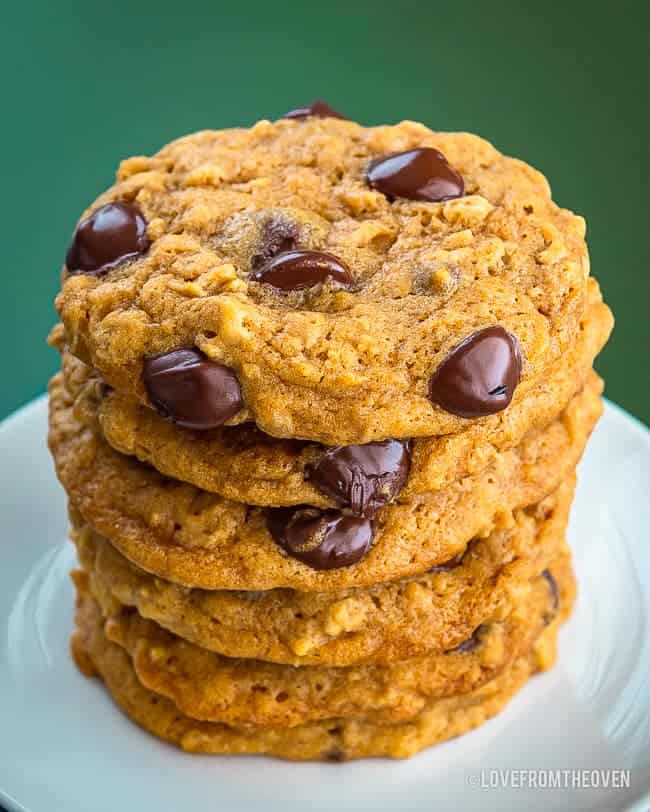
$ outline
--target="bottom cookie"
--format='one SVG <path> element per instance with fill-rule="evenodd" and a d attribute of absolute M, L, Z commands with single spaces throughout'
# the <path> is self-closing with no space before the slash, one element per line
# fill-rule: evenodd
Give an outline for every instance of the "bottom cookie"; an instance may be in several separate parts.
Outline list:
<path fill-rule="evenodd" d="M 189 752 L 209 754 L 264 754 L 292 760 L 324 760 L 337 761 L 370 757 L 407 758 L 427 747 L 467 732 L 498 713 L 521 688 L 532 673 L 549 668 L 555 662 L 555 644 L 562 614 L 543 631 L 529 652 L 512 663 L 497 677 L 474 691 L 429 702 L 419 714 L 407 722 L 380 723 L 347 719 L 334 719 L 306 723 L 291 728 L 246 726 L 234 727 L 216 722 L 198 721 L 183 714 L 172 701 L 144 687 L 139 681 L 128 654 L 105 636 L 103 623 L 82 624 L 72 638 L 72 653 L 80 669 L 87 675 L 100 676 L 117 703 L 132 720 L 151 733 Z"/>

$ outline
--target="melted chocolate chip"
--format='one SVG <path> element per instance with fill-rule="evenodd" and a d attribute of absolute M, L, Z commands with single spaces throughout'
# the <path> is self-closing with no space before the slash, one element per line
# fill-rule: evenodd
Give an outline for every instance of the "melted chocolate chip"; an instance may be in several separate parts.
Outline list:
<path fill-rule="evenodd" d="M 328 103 L 321 99 L 317 99 L 307 106 L 296 108 L 286 113 L 283 117 L 290 119 L 303 119 L 308 117 L 333 118 L 348 120 L 347 117 L 332 108 Z"/>
<path fill-rule="evenodd" d="M 326 450 L 315 464 L 308 469 L 307 475 L 319 489 L 358 516 L 371 516 L 380 508 L 392 500 L 399 492 L 407 481 L 410 465 L 410 444 L 406 441 L 387 440 L 363 445 L 340 446 Z"/>
<path fill-rule="evenodd" d="M 426 572 L 433 573 L 444 572 L 452 570 L 456 568 L 462 564 L 466 550 L 464 550 L 448 560 L 438 565 L 432 567 Z"/>
<path fill-rule="evenodd" d="M 69 272 L 76 273 L 103 274 L 122 263 L 144 254 L 148 249 L 150 244 L 146 232 L 147 225 L 145 219 L 136 207 L 129 203 L 117 201 L 103 205 L 80 222 L 76 229 L 66 255 L 66 265 Z"/>
<path fill-rule="evenodd" d="M 264 224 L 261 242 L 258 250 L 251 259 L 251 265 L 252 269 L 258 269 L 278 254 L 285 252 L 293 251 L 296 247 L 298 238 L 298 229 L 296 224 L 287 220 L 271 219 Z"/>
<path fill-rule="evenodd" d="M 444 360 L 430 379 L 429 394 L 431 401 L 449 412 L 462 417 L 470 418 L 493 414 L 501 411 L 509 405 L 520 378 L 522 365 L 521 352 L 518 339 L 499 326 L 494 326 L 474 333 L 454 348 Z"/>
<path fill-rule="evenodd" d="M 559 589 L 556 581 L 551 572 L 547 568 L 541 573 L 547 582 L 550 590 L 553 603 L 553 610 L 556 611 L 559 609 L 560 601 Z"/>
<path fill-rule="evenodd" d="M 469 653 L 475 650 L 481 643 L 481 637 L 485 628 L 485 625 L 480 625 L 473 633 L 470 637 L 465 640 L 455 647 L 447 651 L 447 653 Z"/>
<path fill-rule="evenodd" d="M 391 198 L 397 197 L 434 202 L 443 201 L 464 196 L 464 182 L 459 173 L 449 165 L 444 155 L 437 150 L 429 147 L 422 147 L 372 160 L 366 171 L 367 182 L 374 188 Z"/>
<path fill-rule="evenodd" d="M 239 411 L 243 404 L 240 385 L 233 371 L 224 365 L 210 360 L 197 349 L 181 349 L 144 360 L 143 383 L 151 402 L 160 413 L 179 425 L 190 429 L 205 430 L 220 426 Z"/>
<path fill-rule="evenodd" d="M 329 279 L 341 285 L 349 285 L 352 280 L 349 270 L 342 261 L 333 255 L 317 251 L 295 250 L 281 253 L 271 258 L 263 267 L 251 274 L 250 278 L 255 281 L 268 284 L 285 291 L 305 289 L 324 282 Z"/>
<path fill-rule="evenodd" d="M 267 511 L 267 525 L 274 540 L 291 556 L 317 570 L 327 570 L 349 566 L 359 561 L 366 553 L 370 547 L 373 535 L 373 528 L 369 519 L 345 516 L 335 510 L 321 511 L 313 508 L 303 507 L 301 508 L 276 508 Z"/>

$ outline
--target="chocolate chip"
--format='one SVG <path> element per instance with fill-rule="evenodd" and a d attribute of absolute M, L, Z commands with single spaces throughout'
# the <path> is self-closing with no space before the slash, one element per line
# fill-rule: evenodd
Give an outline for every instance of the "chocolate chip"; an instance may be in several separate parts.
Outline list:
<path fill-rule="evenodd" d="M 205 430 L 220 426 L 239 411 L 243 404 L 240 385 L 233 371 L 224 365 L 210 360 L 197 349 L 180 349 L 161 355 L 145 359 L 143 369 L 143 383 L 151 402 L 160 413 L 179 425 L 190 429 Z"/>
<path fill-rule="evenodd" d="M 448 653 L 469 653 L 475 650 L 481 643 L 481 637 L 485 629 L 485 625 L 483 624 L 476 628 L 471 636 L 452 649 L 448 650 Z"/>
<path fill-rule="evenodd" d="M 327 570 L 349 566 L 359 561 L 369 549 L 372 541 L 373 529 L 369 519 L 345 516 L 336 510 L 323 511 L 307 507 L 298 508 L 276 508 L 267 511 L 267 526 L 274 540 L 290 555 L 317 570 Z"/>
<path fill-rule="evenodd" d="M 520 378 L 522 365 L 521 352 L 518 339 L 499 326 L 493 326 L 474 333 L 454 348 L 444 360 L 430 379 L 429 394 L 431 401 L 449 412 L 462 417 L 470 418 L 493 414 L 501 411 L 509 405 Z"/>
<path fill-rule="evenodd" d="M 559 588 L 555 579 L 551 572 L 547 568 L 541 573 L 547 582 L 551 593 L 553 604 L 553 610 L 557 611 L 560 604 Z"/>
<path fill-rule="evenodd" d="M 99 381 L 98 388 L 97 390 L 100 400 L 106 399 L 111 393 L 114 389 L 110 385 L 103 381 Z"/>
<path fill-rule="evenodd" d="M 369 185 L 391 198 L 399 197 L 434 202 L 447 200 L 460 197 L 464 194 L 464 182 L 459 173 L 449 165 L 444 155 L 434 148 L 422 147 L 390 155 L 373 160 L 367 167 L 366 174 Z"/>
<path fill-rule="evenodd" d="M 343 262 L 333 255 L 317 251 L 296 250 L 280 253 L 273 257 L 258 270 L 251 274 L 250 278 L 255 281 L 268 284 L 285 291 L 305 289 L 324 282 L 328 279 L 342 285 L 349 285 L 352 280 L 349 270 Z"/>
<path fill-rule="evenodd" d="M 466 551 L 464 550 L 448 560 L 438 565 L 432 567 L 426 572 L 433 573 L 444 572 L 452 570 L 461 565 Z"/>
<path fill-rule="evenodd" d="M 271 219 L 264 224 L 260 246 L 251 259 L 251 265 L 252 269 L 258 269 L 278 254 L 285 252 L 293 251 L 296 247 L 298 238 L 298 229 L 295 223 L 287 220 Z"/>
<path fill-rule="evenodd" d="M 410 442 L 391 439 L 362 445 L 340 446 L 326 450 L 315 464 L 307 469 L 308 478 L 323 492 L 345 507 L 349 507 L 352 513 L 359 516 L 371 516 L 380 508 L 392 500 L 402 488 L 407 480 L 410 466 Z"/>
<path fill-rule="evenodd" d="M 345 755 L 344 751 L 337 747 L 333 747 L 323 753 L 324 759 L 330 762 L 334 762 L 339 763 L 345 761 Z"/>
<path fill-rule="evenodd" d="M 146 221 L 138 209 L 130 203 L 117 201 L 105 204 L 79 223 L 76 229 L 66 255 L 66 266 L 70 273 L 89 273 L 99 275 L 107 272 L 120 264 L 144 254 L 150 245 L 146 232 Z"/>
<path fill-rule="evenodd" d="M 328 117 L 348 120 L 347 117 L 332 108 L 328 103 L 321 99 L 317 99 L 307 106 L 296 108 L 286 113 L 283 117 L 290 119 L 303 119 L 309 117 L 329 118 Z"/>

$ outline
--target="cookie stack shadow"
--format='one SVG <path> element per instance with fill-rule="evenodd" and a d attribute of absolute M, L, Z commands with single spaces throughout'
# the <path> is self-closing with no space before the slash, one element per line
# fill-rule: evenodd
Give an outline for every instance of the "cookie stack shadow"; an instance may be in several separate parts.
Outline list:
<path fill-rule="evenodd" d="M 373 756 L 407 757 L 430 745 L 468 731 L 498 712 L 534 673 L 553 664 L 558 627 L 571 611 L 575 586 L 565 534 L 575 479 L 574 469 L 601 411 L 601 382 L 590 366 L 611 328 L 611 318 L 594 283 L 575 344 L 544 381 L 501 413 L 468 424 L 464 431 L 447 436 L 334 447 L 268 437 L 248 424 L 198 431 L 174 425 L 150 407 L 106 386 L 92 369 L 67 351 L 61 327 L 54 330 L 52 342 L 62 351 L 62 370 L 50 384 L 50 447 L 69 500 L 73 539 L 78 551 L 76 628 L 71 649 L 82 672 L 100 675 L 119 706 L 144 729 L 189 751 L 207 753 L 263 753 L 286 758 L 339 760 Z"/>

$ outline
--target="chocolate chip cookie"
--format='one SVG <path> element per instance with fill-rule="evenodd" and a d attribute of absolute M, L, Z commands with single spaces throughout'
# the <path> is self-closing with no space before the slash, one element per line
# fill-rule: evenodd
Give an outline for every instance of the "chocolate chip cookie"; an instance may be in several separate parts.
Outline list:
<path fill-rule="evenodd" d="M 603 347 L 611 329 L 611 314 L 602 301 L 595 280 L 590 280 L 590 301 L 575 343 L 540 385 L 499 414 L 470 425 L 465 431 L 447 436 L 415 439 L 410 442 L 389 440 L 358 446 L 325 447 L 317 444 L 271 438 L 250 424 L 199 432 L 174 425 L 153 410 L 119 392 L 106 387 L 96 373 L 64 349 L 63 370 L 67 390 L 76 400 L 75 411 L 83 410 L 113 448 L 149 464 L 167 476 L 236 501 L 269 507 L 307 504 L 318 507 L 343 508 L 358 514 L 372 512 L 389 501 L 437 490 L 488 465 L 497 452 L 516 446 L 531 428 L 547 425 L 583 386 L 598 351 Z"/>
<path fill-rule="evenodd" d="M 139 570 L 87 525 L 72 530 L 80 561 L 89 578 L 91 590 L 107 615 L 126 605 L 186 640 L 224 655 L 296 665 L 343 666 L 366 663 L 388 663 L 460 646 L 478 627 L 505 619 L 516 605 L 525 600 L 531 579 L 550 565 L 562 548 L 573 492 L 573 477 L 541 502 L 501 518 L 503 527 L 469 543 L 464 554 L 417 576 L 368 587 L 319 593 L 282 589 L 257 592 L 189 590 Z"/>
<path fill-rule="evenodd" d="M 210 652 L 162 629 L 159 625 L 122 606 L 107 616 L 103 629 L 108 639 L 127 650 L 139 681 L 147 688 L 172 700 L 182 713 L 192 718 L 238 726 L 243 725 L 294 727 L 312 721 L 342 717 L 380 722 L 408 720 L 417 715 L 431 699 L 466 693 L 495 678 L 516 659 L 529 651 L 562 606 L 567 614 L 572 601 L 573 584 L 569 554 L 565 553 L 532 582 L 522 601 L 504 621 L 481 625 L 468 639 L 449 651 L 412 659 L 396 659 L 392 664 L 341 668 L 313 667 L 296 668 L 247 659 L 233 659 Z M 81 614 L 102 612 L 88 590 L 86 572 L 75 572 Z M 92 608 L 83 605 L 90 600 Z"/>
<path fill-rule="evenodd" d="M 322 511 L 312 507 L 261 509 L 234 502 L 166 478 L 154 470 L 116 452 L 73 414 L 73 403 L 58 375 L 50 386 L 50 445 L 58 473 L 73 507 L 83 519 L 141 568 L 191 588 L 256 590 L 286 587 L 312 591 L 326 591 L 377 583 L 412 574 L 443 563 L 461 552 L 475 535 L 491 532 L 498 514 L 537 502 L 558 486 L 574 468 L 602 408 L 600 379 L 594 374 L 581 393 L 574 398 L 560 417 L 546 428 L 530 432 L 518 446 L 498 455 L 484 471 L 457 481 L 447 488 L 383 507 L 371 518 L 350 516 L 338 510 Z"/>
<path fill-rule="evenodd" d="M 575 587 L 565 535 L 578 462 L 602 408 L 602 382 L 591 366 L 612 330 L 612 316 L 590 274 L 583 219 L 554 203 L 544 175 L 471 134 L 435 132 L 416 122 L 365 128 L 320 100 L 246 129 L 206 131 L 180 138 L 152 157 L 134 157 L 121 163 L 115 184 L 84 211 L 68 243 L 56 305 L 60 318 L 49 339 L 62 356 L 62 370 L 50 381 L 49 444 L 67 499 L 81 569 L 73 573 L 78 595 L 72 653 L 83 672 L 100 676 L 119 705 L 142 727 L 192 753 L 266 753 L 281 758 L 341 760 L 374 756 L 407 757 L 439 741 L 464 733 L 497 713 L 533 673 L 553 664 L 558 626 L 571 610 Z"/>
<path fill-rule="evenodd" d="M 67 255 L 57 304 L 69 350 L 97 370 L 107 384 L 194 432 L 250 421 L 268 435 L 335 445 L 453 434 L 482 423 L 536 389 L 575 341 L 586 306 L 589 268 L 583 219 L 553 203 L 545 177 L 521 161 L 503 156 L 486 141 L 466 133 L 436 133 L 415 122 L 368 128 L 344 119 L 311 115 L 257 123 L 253 128 L 202 132 L 174 141 L 152 158 L 136 157 L 121 163 L 116 184 L 93 202 L 76 227 Z"/>

